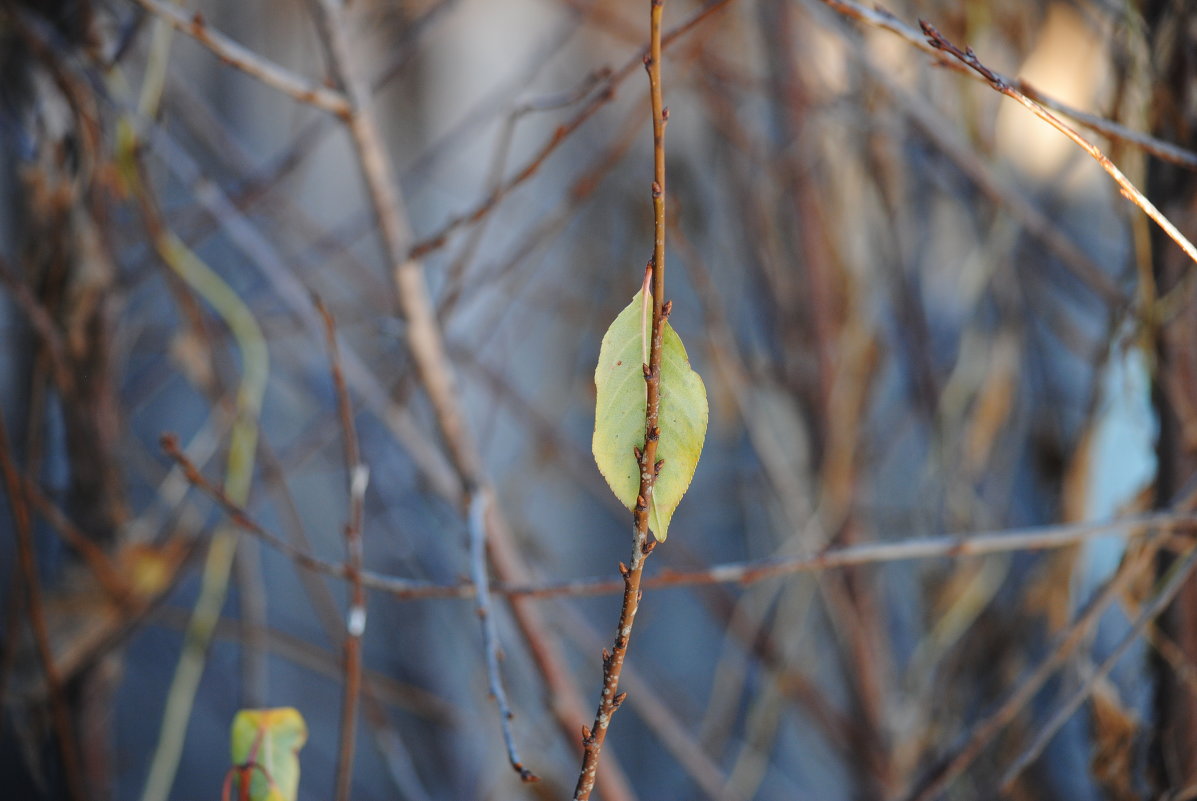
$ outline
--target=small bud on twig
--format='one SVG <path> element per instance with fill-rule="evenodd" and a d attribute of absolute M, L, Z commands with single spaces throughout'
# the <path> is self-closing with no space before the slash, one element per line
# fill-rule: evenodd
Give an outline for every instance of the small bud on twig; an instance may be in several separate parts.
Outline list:
<path fill-rule="evenodd" d="M 623 703 L 627 696 L 627 692 L 622 692 L 613 697 L 613 709 L 618 709 Z"/>

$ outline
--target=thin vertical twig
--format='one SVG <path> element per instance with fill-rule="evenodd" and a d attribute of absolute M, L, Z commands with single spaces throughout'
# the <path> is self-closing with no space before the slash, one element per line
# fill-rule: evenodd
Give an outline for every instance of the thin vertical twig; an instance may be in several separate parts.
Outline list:
<path fill-rule="evenodd" d="M 74 733 L 62 679 L 56 665 L 45 617 L 35 553 L 31 519 L 21 476 L 14 462 L 6 426 L 0 414 L 0 471 L 2 471 L 15 533 L 20 571 L 26 595 L 25 604 L 28 611 L 28 622 L 47 685 L 53 725 L 58 741 L 69 797 L 75 801 L 82 801 L 88 797 L 83 782 L 80 757 Z"/>
<path fill-rule="evenodd" d="M 502 735 L 511 764 L 524 782 L 537 782 L 540 778 L 526 767 L 521 760 L 510 723 L 514 716 L 502 681 L 500 669 L 500 649 L 497 628 L 494 619 L 486 560 L 486 522 L 487 496 L 483 493 L 477 493 L 471 498 L 468 516 L 470 563 L 471 576 L 476 592 L 476 610 L 482 626 L 486 667 L 490 692 L 499 710 Z"/>
<path fill-rule="evenodd" d="M 369 478 L 369 468 L 362 460 L 353 412 L 341 363 L 334 318 L 318 295 L 313 300 L 324 322 L 326 341 L 341 427 L 348 486 L 348 518 L 344 530 L 346 557 L 346 573 L 350 589 L 350 597 L 343 648 L 344 679 L 335 796 L 338 801 L 348 801 L 351 792 L 358 712 L 361 698 L 362 670 L 361 640 L 364 633 L 367 616 L 366 598 L 362 578 L 363 551 L 362 534 L 364 510 L 364 498 Z"/>
<path fill-rule="evenodd" d="M 661 28 L 664 0 L 650 0 L 650 36 L 649 51 L 644 60 L 649 80 L 653 138 L 653 177 L 651 192 L 654 220 L 654 245 L 652 263 L 652 333 L 648 364 L 644 365 L 647 398 L 644 447 L 635 451 L 641 480 L 633 516 L 632 552 L 629 564 L 620 564 L 624 587 L 618 626 L 611 651 L 603 650 L 603 689 L 592 727 L 583 726 L 583 759 L 574 795 L 575 801 L 589 799 L 594 786 L 604 742 L 612 717 L 627 695 L 619 692 L 619 682 L 642 592 L 641 587 L 644 566 L 656 543 L 650 535 L 648 521 L 654 483 L 662 465 L 656 458 L 660 433 L 658 425 L 660 390 L 662 331 L 671 306 L 664 301 L 665 256 L 665 193 L 666 189 L 664 135 L 669 113 L 663 102 L 661 79 Z"/>
<path fill-rule="evenodd" d="M 355 59 L 348 32 L 345 8 L 331 0 L 310 0 L 332 75 L 347 96 L 350 108 L 343 120 L 350 134 L 369 199 L 375 215 L 383 247 L 390 264 L 399 306 L 407 323 L 407 340 L 420 380 L 431 403 L 444 442 L 460 480 L 462 501 L 468 515 L 472 513 L 477 499 L 490 493 L 476 442 L 471 435 L 458 398 L 456 379 L 448 356 L 422 263 L 408 253 L 413 238 L 404 202 L 377 119 L 370 82 Z M 500 710 L 509 763 L 525 782 L 537 778 L 520 762 L 507 722 L 512 714 L 509 708 Z M 496 633 L 483 622 L 484 642 Z M 486 527 L 487 533 L 506 531 L 501 527 Z M 538 635 L 533 631 L 525 630 L 530 642 Z M 492 683 L 501 682 L 496 672 L 491 674 Z"/>

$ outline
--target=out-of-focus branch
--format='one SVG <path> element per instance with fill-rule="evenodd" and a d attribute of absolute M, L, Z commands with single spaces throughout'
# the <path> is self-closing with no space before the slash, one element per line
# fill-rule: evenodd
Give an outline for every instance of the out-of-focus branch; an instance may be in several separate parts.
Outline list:
<path fill-rule="evenodd" d="M 344 672 L 343 695 L 336 781 L 336 801 L 348 801 L 351 790 L 358 711 L 360 703 L 362 675 L 362 641 L 367 618 L 366 599 L 361 577 L 363 557 L 362 533 L 365 497 L 370 470 L 362 461 L 352 407 L 342 369 L 334 319 L 320 298 L 316 296 L 315 304 L 324 321 L 327 346 L 341 427 L 347 479 L 348 503 L 348 518 L 344 530 L 347 578 L 350 585 L 350 596 L 343 647 Z"/>
<path fill-rule="evenodd" d="M 349 98 L 350 108 L 345 118 L 377 221 L 383 245 L 391 267 L 399 304 L 407 324 L 407 341 L 424 388 L 433 407 L 440 431 L 461 481 L 467 514 L 474 520 L 476 500 L 489 494 L 480 456 L 461 409 L 454 375 L 421 263 L 407 253 L 412 237 L 405 206 L 375 113 L 371 88 L 360 64 L 355 63 L 344 8 L 328 0 L 313 0 L 312 5 L 333 75 Z M 509 763 L 525 782 L 537 777 L 521 763 L 507 728 L 511 712 L 505 705 L 505 693 L 497 693 Z M 493 618 L 483 619 L 483 637 L 489 651 L 493 647 Z M 477 551 L 485 550 L 483 537 L 471 537 L 471 548 Z M 501 683 L 496 669 L 491 674 L 492 685 Z M 475 560 L 484 560 L 484 553 L 474 553 Z M 535 632 L 527 632 L 530 637 L 540 636 Z M 481 527 L 483 512 L 478 512 Z"/>
<path fill-rule="evenodd" d="M 1009 793 L 1013 783 L 1040 755 L 1053 738 L 1094 690 L 1100 680 L 1107 676 L 1129 647 L 1144 634 L 1144 630 L 1167 608 L 1197 567 L 1197 548 L 1190 547 L 1188 554 L 1170 567 L 1167 579 L 1154 598 L 1142 611 L 1131 628 L 1096 669 L 1092 671 L 1068 699 L 1036 734 L 1033 740 L 1015 759 L 1003 774 L 998 788 L 1003 795 Z"/>
<path fill-rule="evenodd" d="M 775 557 L 758 560 L 715 565 L 699 570 L 664 570 L 643 580 L 643 588 L 661 588 L 727 584 L 748 584 L 792 574 L 820 572 L 854 565 L 879 564 L 937 558 L 956 559 L 1004 553 L 1052 550 L 1075 545 L 1097 537 L 1117 535 L 1138 539 L 1150 530 L 1177 532 L 1197 526 L 1197 514 L 1163 512 L 1108 521 L 926 537 L 862 544 L 827 550 L 819 554 Z M 182 452 L 173 434 L 162 437 L 162 449 L 180 466 L 189 482 L 220 503 L 233 524 L 258 537 L 309 570 L 344 579 L 348 576 L 345 566 L 322 560 L 267 531 L 219 488 L 206 479 Z M 472 583 L 444 584 L 362 571 L 363 586 L 403 600 L 474 597 Z M 623 581 L 598 577 L 523 585 L 495 584 L 491 591 L 503 596 L 529 598 L 575 597 L 614 594 L 624 589 Z"/>
<path fill-rule="evenodd" d="M 494 189 L 471 210 L 450 219 L 436 231 L 413 244 L 408 254 L 410 258 L 419 258 L 444 245 L 450 235 L 460 228 L 476 223 L 492 211 L 504 197 L 534 175 L 551 154 L 573 133 L 596 112 L 613 98 L 617 87 L 649 56 L 650 47 L 646 46 L 616 70 L 603 73 L 592 97 L 582 109 L 569 120 L 558 127 L 546 142 L 506 181 Z M 664 49 L 730 3 L 732 0 L 713 0 L 685 21 L 661 36 L 660 47 Z"/>
<path fill-rule="evenodd" d="M 484 652 L 490 692 L 499 710 L 501 730 L 510 763 L 524 782 L 534 782 L 540 780 L 538 776 L 524 766 L 519 754 L 510 722 L 514 715 L 509 703 L 500 670 L 500 646 L 491 598 L 486 561 L 486 517 L 487 495 L 476 494 L 472 497 L 468 517 L 470 544 L 470 569 L 475 591 L 477 613 L 482 623 Z"/>
<path fill-rule="evenodd" d="M 1001 731 L 1014 720 L 1099 621 L 1104 611 L 1123 594 L 1142 571 L 1149 568 L 1164 539 L 1161 529 L 1153 527 L 1154 535 L 1144 547 L 1124 560 L 1117 571 L 1064 632 L 1057 639 L 1049 652 L 1008 694 L 1000 705 L 976 724 L 959 745 L 940 761 L 935 769 L 902 797 L 907 801 L 929 801 L 940 796 L 945 789 L 968 768 Z"/>
<path fill-rule="evenodd" d="M 178 30 L 190 36 L 217 56 L 220 60 L 305 104 L 313 106 L 343 118 L 348 115 L 350 108 L 346 97 L 341 93 L 310 81 L 269 60 L 208 25 L 198 12 L 190 15 L 179 8 L 161 0 L 133 0 L 138 4 Z"/>
<path fill-rule="evenodd" d="M 42 600 L 41 585 L 36 558 L 32 524 L 20 473 L 14 461 L 5 423 L 0 414 L 0 465 L 14 526 L 20 574 L 26 596 L 27 621 L 33 637 L 37 656 L 42 668 L 48 690 L 52 723 L 58 742 L 68 796 L 74 801 L 85 801 L 88 797 L 84 782 L 81 760 L 61 675 L 55 662 Z"/>
<path fill-rule="evenodd" d="M 1074 108 L 1035 89 L 1019 79 L 1013 79 L 992 72 L 1009 86 L 1015 87 L 1026 96 L 1051 110 L 1069 117 L 1079 124 L 1105 136 L 1132 144 L 1151 154 L 1190 169 L 1197 169 L 1197 153 L 1132 129 L 1113 121 Z M 918 49 L 934 55 L 940 55 L 939 50 L 914 28 L 880 6 L 868 8 L 850 0 L 819 0 L 824 4 L 841 15 L 896 34 Z M 944 66 L 979 79 L 987 79 L 970 71 L 966 66 L 949 61 L 941 61 Z"/>

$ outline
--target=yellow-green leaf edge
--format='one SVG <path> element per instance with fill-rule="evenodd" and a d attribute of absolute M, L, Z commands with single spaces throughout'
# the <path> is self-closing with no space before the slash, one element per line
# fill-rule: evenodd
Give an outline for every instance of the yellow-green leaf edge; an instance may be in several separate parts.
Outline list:
<path fill-rule="evenodd" d="M 265 768 L 274 784 L 269 783 L 261 770 L 251 771 L 250 795 L 251 801 L 296 801 L 300 772 L 298 752 L 306 742 L 308 735 L 307 724 L 299 711 L 290 707 L 267 709 L 242 709 L 235 715 L 231 728 L 230 739 L 231 757 L 234 765 L 243 765 L 248 762 L 255 743 L 260 738 L 254 761 Z"/>
<path fill-rule="evenodd" d="M 639 469 L 632 448 L 644 446 L 647 389 L 643 373 L 643 338 L 648 336 L 649 319 L 642 332 L 642 294 L 638 291 L 628 306 L 620 312 L 603 336 L 596 373 L 596 416 L 592 447 L 597 466 L 618 499 L 629 509 L 634 508 L 640 485 Z M 665 541 L 672 516 L 690 484 L 703 448 L 708 420 L 708 406 L 705 387 L 700 376 L 691 367 L 682 341 L 667 320 L 662 335 L 658 459 L 666 460 L 654 486 L 650 511 L 650 526 L 658 541 Z"/>

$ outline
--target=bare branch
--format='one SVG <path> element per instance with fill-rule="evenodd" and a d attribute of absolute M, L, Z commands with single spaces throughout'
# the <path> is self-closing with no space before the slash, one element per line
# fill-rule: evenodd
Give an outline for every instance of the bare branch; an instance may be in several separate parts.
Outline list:
<path fill-rule="evenodd" d="M 666 187 L 664 135 L 669 113 L 663 102 L 661 79 L 662 42 L 661 33 L 664 0 L 649 0 L 650 12 L 649 52 L 643 57 L 649 80 L 653 143 L 653 178 L 650 191 L 654 216 L 654 246 L 651 264 L 652 294 L 652 335 L 645 375 L 646 384 L 645 437 L 643 448 L 634 450 L 639 469 L 640 483 L 633 515 L 632 554 L 628 565 L 620 565 L 624 588 L 618 626 L 611 651 L 603 651 L 602 690 L 593 725 L 582 729 L 583 759 L 574 794 L 575 801 L 589 800 L 597 777 L 602 749 L 611 720 L 627 694 L 619 692 L 619 682 L 642 592 L 641 586 L 644 564 L 657 543 L 648 529 L 653 490 L 660 465 L 656 458 L 660 432 L 658 425 L 663 331 L 669 309 L 664 299 L 666 217 L 665 212 Z"/>
<path fill-rule="evenodd" d="M 342 369 L 334 318 L 319 297 L 314 297 L 315 304 L 324 321 L 327 345 L 341 426 L 348 490 L 348 519 L 344 531 L 346 554 L 346 573 L 351 589 L 343 644 L 344 682 L 336 786 L 336 801 L 348 801 L 351 790 L 358 711 L 361 697 L 362 667 L 362 640 L 367 620 L 366 599 L 361 576 L 363 556 L 362 533 L 365 495 L 370 471 L 362 460 L 352 407 Z"/>
<path fill-rule="evenodd" d="M 1146 198 L 1102 151 L 1042 106 L 1028 97 L 1004 77 L 985 66 L 970 48 L 963 51 L 948 40 L 930 23 L 921 20 L 922 29 L 933 47 L 949 54 L 984 78 L 994 90 L 1016 100 L 1038 117 L 1059 131 L 1093 157 L 1119 186 L 1123 195 L 1146 213 L 1184 252 L 1193 262 L 1197 264 L 1197 248 Z"/>
<path fill-rule="evenodd" d="M 208 49 L 222 61 L 305 104 L 316 107 L 342 118 L 346 117 L 349 111 L 348 100 L 340 93 L 310 81 L 265 58 L 208 25 L 198 12 L 191 15 L 176 7 L 161 0 L 133 0 L 145 9 L 162 19 L 176 29 L 190 36 Z"/>
<path fill-rule="evenodd" d="M 1197 567 L 1197 548 L 1190 547 L 1188 554 L 1170 567 L 1167 579 L 1154 598 L 1142 611 L 1131 628 L 1096 669 L 1091 672 L 1086 679 L 1038 732 L 1031 743 L 1015 759 L 1003 774 L 999 782 L 1000 793 L 1010 793 L 1011 786 L 1021 773 L 1036 760 L 1058 732 L 1094 690 L 1098 682 L 1109 673 L 1131 645 L 1142 636 L 1148 625 L 1165 610 Z"/>
<path fill-rule="evenodd" d="M 1051 110 L 1069 117 L 1081 125 L 1110 138 L 1126 142 L 1160 158 L 1190 169 L 1197 169 L 1197 153 L 1132 129 L 1118 123 L 1087 112 L 1081 111 L 1040 92 L 1019 79 L 1012 79 L 993 72 L 1009 85 L 1018 88 L 1023 94 Z M 882 7 L 867 8 L 851 0 L 819 0 L 824 4 L 841 15 L 896 34 L 918 49 L 939 56 L 938 49 L 916 30 Z M 979 77 L 964 66 L 948 61 L 941 61 L 944 66 L 975 78 Z"/>

